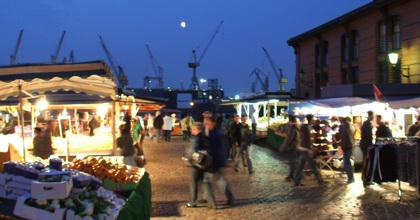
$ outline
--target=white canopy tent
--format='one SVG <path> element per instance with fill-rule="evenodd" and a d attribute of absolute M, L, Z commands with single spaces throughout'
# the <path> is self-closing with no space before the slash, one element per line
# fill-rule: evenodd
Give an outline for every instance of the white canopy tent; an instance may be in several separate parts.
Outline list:
<path fill-rule="evenodd" d="M 23 158 L 26 159 L 25 150 L 24 123 L 23 96 L 32 97 L 46 92 L 69 91 L 73 91 L 77 93 L 84 93 L 90 95 L 97 95 L 104 98 L 106 97 L 116 101 L 116 94 L 117 90 L 115 78 L 109 67 L 102 61 L 94 61 L 92 62 L 69 64 L 29 64 L 13 66 L 8 66 L 0 67 L 0 100 L 6 100 L 10 97 L 19 97 L 19 107 L 21 124 L 21 128 L 23 144 Z"/>

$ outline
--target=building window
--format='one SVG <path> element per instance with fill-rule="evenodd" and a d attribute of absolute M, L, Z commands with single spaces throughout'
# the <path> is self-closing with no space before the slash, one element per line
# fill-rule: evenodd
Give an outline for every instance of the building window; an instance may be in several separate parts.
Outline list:
<path fill-rule="evenodd" d="M 386 29 L 386 25 L 383 21 L 378 24 L 378 28 L 379 34 L 378 32 L 379 42 L 379 52 L 382 53 L 386 53 L 387 51 L 387 44 Z"/>
<path fill-rule="evenodd" d="M 322 61 L 322 46 L 321 48 L 320 44 L 318 44 L 315 46 L 316 62 L 316 67 L 321 67 Z"/>
<path fill-rule="evenodd" d="M 342 84 L 355 84 L 359 83 L 359 68 L 357 67 L 351 67 L 353 68 L 348 68 L 342 69 Z"/>
<path fill-rule="evenodd" d="M 342 35 L 342 41 L 341 39 L 342 48 L 342 52 L 341 50 L 342 56 L 342 61 L 348 61 L 349 59 L 349 45 L 350 47 L 349 42 L 350 44 L 349 38 L 347 34 L 343 34 L 345 35 Z"/>
<path fill-rule="evenodd" d="M 328 72 L 323 72 L 322 75 L 322 79 L 321 79 L 322 81 L 321 86 L 325 87 L 326 86 L 328 85 L 329 77 L 329 76 Z"/>
<path fill-rule="evenodd" d="M 329 48 L 328 47 L 328 42 L 326 41 L 324 41 L 323 46 L 324 51 L 323 49 L 324 54 L 322 55 L 324 55 L 323 64 L 326 66 L 328 66 L 329 63 L 328 58 L 329 60 L 328 51 Z"/>
<path fill-rule="evenodd" d="M 342 69 L 341 73 L 342 77 L 341 76 L 342 80 L 342 84 L 349 84 L 350 78 L 349 69 L 347 68 L 343 69 Z"/>
<path fill-rule="evenodd" d="M 392 49 L 395 50 L 401 49 L 401 39 L 400 26 L 401 24 L 400 20 L 400 16 L 393 16 L 392 19 Z"/>
<path fill-rule="evenodd" d="M 352 40 L 351 42 L 353 50 L 352 53 L 352 59 L 358 59 L 359 57 L 359 35 L 358 31 L 352 31 Z"/>
<path fill-rule="evenodd" d="M 323 43 L 316 44 L 315 49 L 315 59 L 316 67 L 328 66 L 328 42 L 326 41 L 321 42 Z"/>
<path fill-rule="evenodd" d="M 378 80 L 376 80 L 380 83 L 388 83 L 388 68 L 387 61 L 382 61 L 378 63 Z"/>
<path fill-rule="evenodd" d="M 351 81 L 350 83 L 355 84 L 359 83 L 359 67 L 352 67 L 351 72 L 351 73 L 350 77 Z"/>

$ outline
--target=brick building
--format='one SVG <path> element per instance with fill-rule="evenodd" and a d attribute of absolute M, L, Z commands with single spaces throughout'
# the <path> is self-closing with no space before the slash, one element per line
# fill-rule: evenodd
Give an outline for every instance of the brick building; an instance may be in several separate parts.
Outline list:
<path fill-rule="evenodd" d="M 296 56 L 296 88 L 298 96 L 313 98 L 357 96 L 362 97 L 373 96 L 372 83 L 376 84 L 385 96 L 405 96 L 420 95 L 420 0 L 375 0 L 365 5 L 315 28 L 290 39 L 287 43 L 294 48 Z M 398 53 L 398 62 L 392 66 L 387 56 L 391 53 Z"/>

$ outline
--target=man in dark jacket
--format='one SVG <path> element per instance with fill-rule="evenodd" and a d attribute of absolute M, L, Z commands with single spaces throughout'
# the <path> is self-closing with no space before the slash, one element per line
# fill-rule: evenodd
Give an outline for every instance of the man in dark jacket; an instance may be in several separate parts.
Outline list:
<path fill-rule="evenodd" d="M 240 155 L 244 154 L 247 162 L 246 162 L 248 169 L 249 174 L 251 174 L 255 171 L 253 171 L 252 162 L 250 156 L 249 149 L 251 145 L 252 138 L 252 134 L 248 124 L 247 125 L 248 116 L 246 115 L 242 115 L 241 119 L 241 123 L 237 125 L 236 130 L 238 134 L 237 136 L 235 145 L 237 145 L 240 147 L 236 147 L 236 151 L 235 164 L 234 170 L 237 172 L 239 171 L 238 168 L 240 160 Z M 244 160 L 243 157 L 242 160 Z"/>
<path fill-rule="evenodd" d="M 376 132 L 376 141 L 380 138 L 392 137 L 392 134 L 390 130 L 385 124 L 382 120 L 382 116 L 380 115 L 376 115 L 376 123 L 378 126 Z"/>
<path fill-rule="evenodd" d="M 367 166 L 366 162 L 367 152 L 368 147 L 372 146 L 373 142 L 373 134 L 372 130 L 373 128 L 372 124 L 373 118 L 373 113 L 372 111 L 368 111 L 368 116 L 366 121 L 364 121 L 361 130 L 361 134 L 360 147 L 362 151 L 363 155 L 363 161 L 362 176 L 362 180 L 365 187 L 368 183 L 365 179 L 365 174 Z"/>
<path fill-rule="evenodd" d="M 215 179 L 220 190 L 220 191 L 224 193 L 227 198 L 227 204 L 232 205 L 234 201 L 234 197 L 227 180 L 223 177 L 223 173 L 221 168 L 225 167 L 227 163 L 226 158 L 226 152 L 227 143 L 224 143 L 223 134 L 223 130 L 216 128 L 216 119 L 211 116 L 204 119 L 204 123 L 207 127 L 209 131 L 208 137 L 209 145 L 209 153 L 212 158 L 212 164 L 211 168 L 205 171 L 203 183 L 205 191 L 204 193 L 208 203 L 208 207 L 212 209 L 216 209 L 212 187 L 212 182 L 213 178 Z"/>
<path fill-rule="evenodd" d="M 294 178 L 294 173 L 296 165 L 296 148 L 301 145 L 300 144 L 300 138 L 299 129 L 295 123 L 296 123 L 296 118 L 294 115 L 290 115 L 289 118 L 289 122 L 288 126 L 286 130 L 287 135 L 281 147 L 280 148 L 280 152 L 286 152 L 289 159 L 289 173 L 287 177 L 284 179 L 289 180 L 290 180 Z"/>
<path fill-rule="evenodd" d="M 156 130 L 157 136 L 157 142 L 160 142 L 161 135 L 162 133 L 163 119 L 159 110 L 158 112 L 157 110 L 156 115 L 156 116 L 153 123 L 154 129 Z"/>

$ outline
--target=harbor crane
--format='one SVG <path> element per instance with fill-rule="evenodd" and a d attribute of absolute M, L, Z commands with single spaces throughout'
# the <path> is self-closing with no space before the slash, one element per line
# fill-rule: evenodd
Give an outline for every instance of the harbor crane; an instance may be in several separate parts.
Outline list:
<path fill-rule="evenodd" d="M 258 68 L 254 68 L 254 70 L 250 73 L 249 77 L 253 76 L 251 75 L 256 75 L 257 80 L 260 82 L 261 86 L 261 92 L 267 92 L 269 87 L 269 75 L 268 75 L 264 73 Z M 255 92 L 256 88 L 256 82 L 253 82 L 252 85 L 252 92 Z M 265 77 L 263 81 L 262 76 L 264 76 Z"/>
<path fill-rule="evenodd" d="M 163 68 L 159 65 L 157 61 L 154 57 L 148 44 L 146 44 L 146 48 L 148 53 L 155 76 L 145 76 L 144 79 L 144 88 L 146 89 L 150 89 L 150 84 L 152 80 L 156 80 L 158 83 L 158 87 L 159 89 L 163 89 L 164 87 Z"/>
<path fill-rule="evenodd" d="M 286 84 L 288 80 L 283 76 L 282 69 L 279 68 L 275 65 L 273 60 L 271 56 L 268 52 L 263 46 L 262 48 L 263 50 L 273 70 L 273 71 L 277 78 L 278 82 L 278 91 L 285 91 L 284 86 L 285 82 Z"/>
<path fill-rule="evenodd" d="M 214 40 L 220 29 L 223 23 L 223 19 L 216 28 L 209 40 L 209 41 L 206 46 L 202 52 L 200 56 L 197 61 L 196 52 L 195 48 L 192 52 L 192 57 L 193 61 L 188 63 L 188 67 L 193 69 L 193 75 L 190 87 L 190 89 L 195 90 L 200 90 L 199 83 L 197 78 L 196 71 L 197 67 L 201 65 L 200 64 L 202 60 L 207 52 L 210 46 Z"/>
<path fill-rule="evenodd" d="M 62 45 L 66 32 L 67 31 L 63 31 L 63 32 L 60 39 L 57 47 L 54 53 L 54 54 L 51 55 L 51 63 L 55 63 L 57 61 L 58 55 L 60 51 Z"/>
<path fill-rule="evenodd" d="M 119 87 L 124 88 L 128 85 L 128 78 L 125 74 L 123 69 L 118 63 L 112 55 L 108 49 L 103 39 L 99 34 L 98 36 L 100 40 L 100 43 L 108 59 L 110 65 L 114 73 L 117 76 L 119 84 Z"/>
<path fill-rule="evenodd" d="M 16 65 L 16 60 L 17 56 L 21 41 L 23 33 L 23 28 L 20 32 L 15 49 L 12 55 L 10 55 L 10 65 Z"/>
<path fill-rule="evenodd" d="M 75 63 L 76 61 L 75 54 L 74 56 L 74 52 L 72 49 L 69 55 L 69 59 L 68 61 L 66 57 L 63 58 L 62 64 L 63 63 Z"/>

